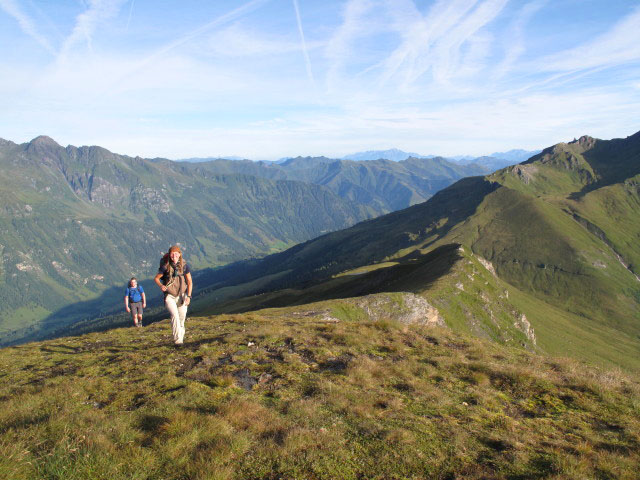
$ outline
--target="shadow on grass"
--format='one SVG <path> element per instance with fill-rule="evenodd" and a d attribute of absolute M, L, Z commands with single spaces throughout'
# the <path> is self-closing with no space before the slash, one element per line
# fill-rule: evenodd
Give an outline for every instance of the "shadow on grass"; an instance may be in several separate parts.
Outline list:
<path fill-rule="evenodd" d="M 266 294 L 253 297 L 250 301 L 243 299 L 223 303 L 212 309 L 211 313 L 238 313 L 265 308 L 283 307 L 303 304 L 326 300 L 355 297 L 384 292 L 409 292 L 418 293 L 427 289 L 436 281 L 443 276 L 447 275 L 457 261 L 463 257 L 458 252 L 459 244 L 449 244 L 437 248 L 425 255 L 414 252 L 398 260 L 396 265 L 357 275 L 338 277 L 306 289 L 296 290 L 289 289 Z"/>
<path fill-rule="evenodd" d="M 18 418 L 11 421 L 0 426 L 0 435 L 4 434 L 11 430 L 27 429 L 27 428 L 48 422 L 51 417 L 49 413 L 40 413 L 32 417 L 28 417 Z"/>
<path fill-rule="evenodd" d="M 596 140 L 594 147 L 583 153 L 583 157 L 591 166 L 598 175 L 598 180 L 584 186 L 579 192 L 575 192 L 570 195 L 571 200 L 579 200 L 590 192 L 607 186 L 622 182 L 640 173 L 640 132 L 625 139 L 615 139 L 608 141 Z"/>

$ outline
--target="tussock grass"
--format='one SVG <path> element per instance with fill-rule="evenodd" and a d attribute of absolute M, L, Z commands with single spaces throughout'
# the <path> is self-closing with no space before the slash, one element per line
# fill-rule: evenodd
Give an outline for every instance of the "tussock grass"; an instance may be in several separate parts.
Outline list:
<path fill-rule="evenodd" d="M 297 309 L 273 309 L 244 314 L 188 319 L 186 345 L 178 350 L 171 344 L 169 328 L 164 322 L 140 329 L 121 329 L 0 350 L 0 477 L 16 479 L 130 479 L 273 479 L 566 478 L 634 478 L 640 457 L 640 384 L 621 370 L 603 370 L 568 359 L 544 357 L 455 333 L 443 328 L 403 324 L 388 320 L 370 320 L 329 302 Z"/>

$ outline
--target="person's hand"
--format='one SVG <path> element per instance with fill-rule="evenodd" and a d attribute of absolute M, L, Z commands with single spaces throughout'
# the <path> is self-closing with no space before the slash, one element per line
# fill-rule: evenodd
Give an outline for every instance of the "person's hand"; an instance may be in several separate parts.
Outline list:
<path fill-rule="evenodd" d="M 167 291 L 167 287 L 163 285 L 162 287 L 161 285 L 161 291 L 165 292 Z"/>
<path fill-rule="evenodd" d="M 129 307 L 127 305 L 126 310 L 129 314 L 130 312 L 131 311 Z"/>
<path fill-rule="evenodd" d="M 187 296 L 186 298 L 185 296 L 185 299 L 184 304 L 188 306 L 190 303 L 191 299 L 192 298 Z"/>
<path fill-rule="evenodd" d="M 143 308 L 146 308 L 146 303 L 143 303 Z"/>

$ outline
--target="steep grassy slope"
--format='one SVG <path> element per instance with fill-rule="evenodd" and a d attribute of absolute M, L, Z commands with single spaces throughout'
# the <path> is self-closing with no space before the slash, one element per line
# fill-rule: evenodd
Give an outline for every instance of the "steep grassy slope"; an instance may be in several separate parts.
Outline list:
<path fill-rule="evenodd" d="M 227 308 L 249 309 L 261 301 L 260 297 L 215 306 L 218 302 L 284 288 L 295 289 L 293 296 L 280 293 L 271 296 L 293 302 L 298 295 L 302 301 L 321 298 L 322 293 L 347 296 L 355 291 L 340 285 L 333 289 L 330 278 L 343 272 L 357 273 L 408 261 L 411 257 L 424 255 L 446 245 L 459 244 L 490 263 L 500 280 L 514 290 L 509 304 L 530 319 L 542 349 L 556 353 L 562 352 L 601 363 L 614 363 L 637 371 L 640 365 L 640 281 L 635 270 L 640 253 L 640 201 L 638 183 L 640 168 L 640 134 L 623 140 L 601 141 L 585 137 L 569 144 L 561 144 L 546 150 L 526 163 L 497 172 L 489 177 L 465 179 L 440 192 L 427 202 L 314 240 L 254 263 L 248 262 L 210 273 L 208 280 L 213 285 L 203 301 L 212 310 Z M 402 288 L 423 294 L 431 301 L 430 284 L 418 281 Z M 386 286 L 363 281 L 358 294 L 385 290 Z M 392 266 L 387 271 L 402 278 L 402 270 Z M 468 314 L 467 325 L 477 318 L 478 314 Z M 452 318 L 446 321 L 462 324 Z"/>
<path fill-rule="evenodd" d="M 253 479 L 278 478 L 302 479 L 529 478 L 636 478 L 640 454 L 640 384 L 619 372 L 603 371 L 564 359 L 544 357 L 454 333 L 446 329 L 406 321 L 407 296 L 382 294 L 366 298 L 323 302 L 300 307 L 188 320 L 186 345 L 179 350 L 170 344 L 169 326 L 164 322 L 140 329 L 124 329 L 3 349 L 0 353 L 0 477 L 16 479 L 160 478 Z"/>
<path fill-rule="evenodd" d="M 385 292 L 409 292 L 427 300 L 434 306 L 436 315 L 457 331 L 490 339 L 502 344 L 536 349 L 535 333 L 529 327 L 525 316 L 509 300 L 509 286 L 486 269 L 484 261 L 458 245 L 454 244 L 438 248 L 424 255 L 415 253 L 393 261 L 348 271 L 322 283 L 301 289 L 291 288 L 220 303 L 217 299 L 217 295 L 229 295 L 238 296 L 231 286 L 228 291 L 220 291 L 213 295 L 202 295 L 195 300 L 192 310 L 198 312 L 233 313 L 267 307 L 277 307 L 309 303 L 327 299 L 358 297 Z"/>

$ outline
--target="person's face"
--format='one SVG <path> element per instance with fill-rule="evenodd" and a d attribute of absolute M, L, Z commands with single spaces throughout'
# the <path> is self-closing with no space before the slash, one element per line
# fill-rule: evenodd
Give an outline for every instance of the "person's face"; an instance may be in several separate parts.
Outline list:
<path fill-rule="evenodd" d="M 134 288 L 137 286 L 137 281 L 135 280 L 131 280 L 131 287 Z"/>
<path fill-rule="evenodd" d="M 170 254 L 170 258 L 173 263 L 178 263 L 178 262 L 180 259 L 180 252 L 175 251 L 171 253 Z"/>

